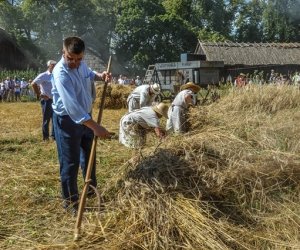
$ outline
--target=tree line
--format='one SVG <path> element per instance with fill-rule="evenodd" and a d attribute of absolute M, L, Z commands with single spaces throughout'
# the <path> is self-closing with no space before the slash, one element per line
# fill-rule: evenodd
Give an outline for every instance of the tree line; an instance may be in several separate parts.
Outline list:
<path fill-rule="evenodd" d="M 300 18 L 298 14 L 300 10 L 300 0 L 75 0 L 19 0 L 11 1 L 1 0 L 0 5 L 0 26 L 13 36 L 19 46 L 32 54 L 37 60 L 44 61 L 50 58 L 58 59 L 61 53 L 62 40 L 68 35 L 78 35 L 102 55 L 106 61 L 110 54 L 114 54 L 120 63 L 131 72 L 137 72 L 145 70 L 149 64 L 159 62 L 178 61 L 180 53 L 194 51 L 198 40 L 206 41 L 263 42 L 295 42 L 300 41 Z"/>

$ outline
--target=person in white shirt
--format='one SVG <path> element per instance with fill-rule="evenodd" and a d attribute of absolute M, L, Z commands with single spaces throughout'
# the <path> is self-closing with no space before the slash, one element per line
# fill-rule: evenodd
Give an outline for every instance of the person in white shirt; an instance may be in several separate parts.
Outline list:
<path fill-rule="evenodd" d="M 155 83 L 149 85 L 147 84 L 136 87 L 128 97 L 127 100 L 128 108 L 129 112 L 131 112 L 137 109 L 139 109 L 143 107 L 151 106 L 154 101 L 156 96 L 160 94 L 161 89 L 159 84 Z"/>
<path fill-rule="evenodd" d="M 45 141 L 49 140 L 49 128 L 50 120 L 52 120 L 53 113 L 52 104 L 52 97 L 51 90 L 52 88 L 51 77 L 53 69 L 57 62 L 53 60 L 49 60 L 47 63 L 47 71 L 41 73 L 35 78 L 31 84 L 34 91 L 37 97 L 40 101 L 42 109 L 42 132 L 43 140 Z M 52 121 L 52 125 L 51 136 L 54 140 L 55 139 L 54 132 L 53 123 Z"/>
<path fill-rule="evenodd" d="M 165 135 L 164 129 L 160 128 L 159 122 L 161 117 L 167 118 L 168 106 L 163 103 L 158 103 L 160 104 L 150 107 L 145 107 L 126 114 L 122 117 L 120 121 L 119 138 L 119 142 L 125 146 L 130 148 L 134 148 L 136 149 L 140 148 L 144 146 L 146 142 L 146 137 L 147 131 L 154 129 L 156 136 L 162 139 Z"/>
<path fill-rule="evenodd" d="M 6 77 L 8 78 L 4 81 L 6 89 L 6 101 L 9 102 L 13 102 L 14 100 L 14 92 L 15 84 L 14 80 L 11 79 L 11 77 Z"/>
<path fill-rule="evenodd" d="M 6 90 L 4 80 L 0 83 L 0 101 L 3 102 L 4 101 L 5 91 Z"/>
<path fill-rule="evenodd" d="M 135 85 L 138 86 L 142 85 L 142 81 L 138 75 L 135 80 Z"/>
<path fill-rule="evenodd" d="M 27 81 L 26 82 L 25 78 L 22 78 L 21 83 L 20 81 L 21 92 L 21 96 L 28 95 L 29 85 Z"/>
<path fill-rule="evenodd" d="M 121 74 L 118 79 L 118 84 L 123 85 L 125 84 L 124 78 Z"/>
<path fill-rule="evenodd" d="M 186 129 L 187 116 L 188 108 L 191 106 L 195 105 L 195 96 L 198 92 L 200 90 L 200 86 L 193 83 L 193 82 L 189 82 L 181 86 L 181 90 L 177 95 L 173 101 L 171 106 L 169 107 L 168 114 L 168 118 L 166 126 L 166 131 L 169 132 L 181 133 L 186 132 L 187 128 Z"/>

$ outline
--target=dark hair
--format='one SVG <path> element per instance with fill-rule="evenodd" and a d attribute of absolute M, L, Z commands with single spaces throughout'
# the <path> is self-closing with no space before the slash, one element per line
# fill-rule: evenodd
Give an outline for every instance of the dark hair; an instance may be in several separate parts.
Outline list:
<path fill-rule="evenodd" d="M 73 37 L 69 37 L 65 38 L 63 43 L 64 49 L 66 49 L 68 52 L 76 54 L 80 54 L 80 53 L 84 52 L 85 48 L 85 46 L 84 42 L 81 38 L 74 36 Z"/>

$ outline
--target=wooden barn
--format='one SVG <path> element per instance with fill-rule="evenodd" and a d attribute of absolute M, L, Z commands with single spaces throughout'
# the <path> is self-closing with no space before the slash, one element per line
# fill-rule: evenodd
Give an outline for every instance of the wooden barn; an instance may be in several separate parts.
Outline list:
<path fill-rule="evenodd" d="M 24 52 L 15 42 L 6 31 L 1 28 L 0 29 L 0 69 L 13 70 L 25 70 L 28 68 L 36 68 L 35 64 Z"/>
<path fill-rule="evenodd" d="M 266 78 L 272 69 L 281 74 L 288 75 L 296 71 L 300 71 L 300 43 L 245 43 L 223 42 L 204 42 L 198 41 L 198 44 L 194 53 L 206 58 L 206 61 L 224 61 L 224 67 L 219 76 L 226 78 L 229 74 L 233 77 L 236 77 L 239 73 L 252 74 L 255 70 L 264 72 Z"/>

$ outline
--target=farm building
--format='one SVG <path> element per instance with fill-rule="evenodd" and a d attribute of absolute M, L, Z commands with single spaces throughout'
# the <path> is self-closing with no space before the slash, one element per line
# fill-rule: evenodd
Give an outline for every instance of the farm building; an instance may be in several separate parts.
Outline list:
<path fill-rule="evenodd" d="M 245 43 L 223 42 L 204 42 L 198 41 L 194 54 L 181 54 L 181 58 L 180 62 L 157 63 L 149 66 L 144 79 L 144 83 L 159 82 L 163 89 L 175 92 L 175 85 L 180 85 L 189 80 L 201 85 L 216 84 L 221 81 L 225 81 L 229 76 L 233 79 L 241 73 L 250 75 L 259 71 L 264 79 L 268 79 L 270 73 L 272 69 L 278 73 L 288 76 L 296 71 L 300 71 L 300 43 Z"/>
<path fill-rule="evenodd" d="M 256 70 L 265 72 L 265 76 L 273 69 L 277 72 L 287 75 L 290 73 L 300 69 L 300 43 L 245 43 L 223 42 L 204 42 L 198 41 L 198 44 L 194 53 L 205 57 L 207 61 L 224 61 L 224 68 L 220 71 L 220 76 L 226 77 L 229 73 L 233 77 L 237 76 L 241 72 L 245 74 L 252 74 Z"/>
<path fill-rule="evenodd" d="M 215 84 L 219 83 L 220 73 L 224 67 L 224 63 L 221 61 L 206 61 L 204 57 L 200 55 L 190 54 L 184 53 L 186 54 L 181 54 L 181 61 L 177 62 L 157 63 L 153 65 L 149 65 L 144 78 L 144 84 L 151 83 L 155 82 L 160 84 L 162 89 L 170 92 L 174 94 L 178 91 L 179 86 L 189 81 L 202 85 Z"/>

